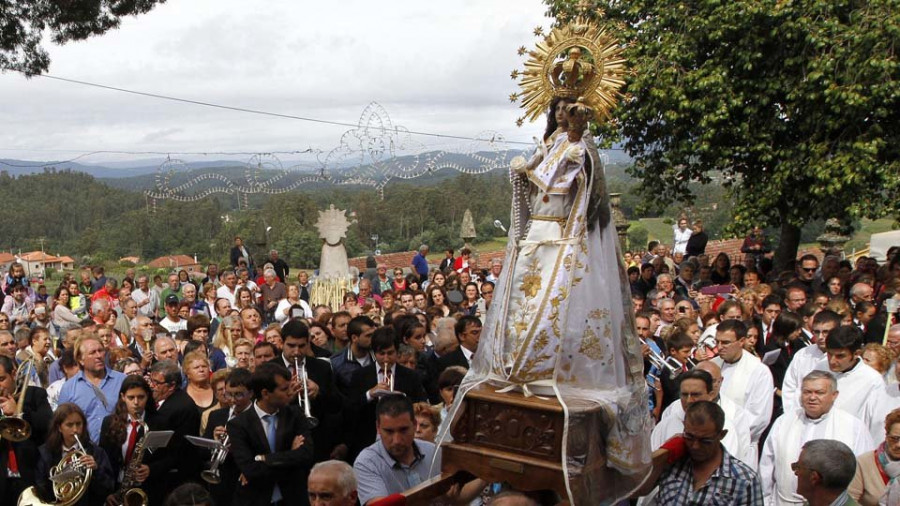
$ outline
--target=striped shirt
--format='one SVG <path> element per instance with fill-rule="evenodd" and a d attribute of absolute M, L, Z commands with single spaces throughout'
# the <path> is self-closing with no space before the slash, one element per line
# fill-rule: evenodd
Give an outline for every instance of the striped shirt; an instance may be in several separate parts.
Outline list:
<path fill-rule="evenodd" d="M 658 504 L 703 506 L 712 505 L 740 505 L 763 506 L 763 498 L 761 484 L 757 474 L 749 467 L 732 456 L 722 446 L 722 462 L 702 487 L 695 491 L 693 486 L 692 461 L 689 456 L 684 457 L 663 473 L 659 481 Z"/>

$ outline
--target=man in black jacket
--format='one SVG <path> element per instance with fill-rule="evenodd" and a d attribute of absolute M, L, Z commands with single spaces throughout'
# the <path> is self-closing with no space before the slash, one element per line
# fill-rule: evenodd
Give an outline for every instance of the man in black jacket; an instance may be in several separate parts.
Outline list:
<path fill-rule="evenodd" d="M 479 343 L 482 326 L 480 319 L 474 316 L 467 315 L 460 318 L 455 325 L 455 332 L 460 345 L 455 351 L 441 357 L 438 361 L 438 374 L 448 367 L 456 365 L 469 369 L 472 358 L 477 349 Z"/>
<path fill-rule="evenodd" d="M 226 396 L 234 400 L 232 406 L 215 410 L 210 413 L 203 437 L 209 439 L 215 439 L 221 442 L 227 436 L 226 423 L 252 406 L 253 400 L 251 373 L 248 369 L 238 368 L 231 371 L 226 380 Z M 232 504 L 235 488 L 237 487 L 240 474 L 234 461 L 233 455 L 229 452 L 222 463 L 217 468 L 220 478 L 220 482 L 216 484 L 210 484 L 209 488 L 217 506 L 227 506 Z"/>
<path fill-rule="evenodd" d="M 375 415 L 377 399 L 391 392 L 401 392 L 413 402 L 426 401 L 426 395 L 420 377 L 416 372 L 397 363 L 397 353 L 394 330 L 389 327 L 381 327 L 375 331 L 372 337 L 372 347 L 376 361 L 353 373 L 351 381 L 351 395 L 348 401 L 352 411 L 355 415 L 352 419 L 356 421 L 356 427 L 349 435 L 350 456 L 352 460 L 364 448 L 373 443 L 376 435 L 375 424 L 376 419 Z"/>
<path fill-rule="evenodd" d="M 26 488 L 35 484 L 35 469 L 38 458 L 38 447 L 43 444 L 49 430 L 52 413 L 45 390 L 38 387 L 28 386 L 23 403 L 22 417 L 31 427 L 31 436 L 22 442 L 12 442 L 4 438 L 0 442 L 0 504 L 16 504 L 20 493 Z M 8 356 L 0 356 L 0 409 L 5 417 L 17 414 L 16 380 L 16 365 Z M 9 456 L 14 455 L 14 462 Z"/>
<path fill-rule="evenodd" d="M 251 407 L 226 424 L 234 460 L 240 472 L 239 484 L 235 491 L 233 504 L 257 506 L 276 505 L 307 505 L 309 500 L 306 493 L 307 475 L 313 463 L 313 447 L 306 418 L 296 409 L 289 406 L 290 400 L 298 395 L 291 383 L 291 374 L 284 366 L 271 362 L 259 365 L 253 373 L 251 382 L 256 400 Z"/>
<path fill-rule="evenodd" d="M 175 360 L 164 360 L 154 364 L 150 371 L 150 385 L 153 392 L 153 399 L 156 404 L 156 411 L 149 416 L 147 422 L 151 431 L 170 430 L 175 431 L 166 447 L 155 450 L 146 460 L 151 472 L 145 490 L 163 493 L 150 494 L 151 504 L 160 504 L 170 491 L 186 481 L 199 481 L 199 473 L 201 465 L 199 454 L 188 442 L 185 437 L 199 434 L 200 413 L 192 399 L 180 387 L 182 380 L 181 370 Z"/>
<path fill-rule="evenodd" d="M 329 416 L 340 412 L 343 400 L 335 384 L 330 362 L 310 356 L 309 349 L 310 344 L 308 327 L 302 321 L 291 319 L 282 327 L 283 350 L 272 362 L 286 367 L 291 373 L 292 387 L 299 392 L 291 400 L 290 404 L 301 408 L 301 413 L 305 412 L 305 407 L 300 406 L 300 399 L 303 395 L 303 385 L 301 372 L 306 369 L 308 396 L 310 403 L 309 412 L 316 421 L 323 421 Z M 316 462 L 327 460 L 336 442 L 337 435 L 333 429 L 325 424 L 311 423 L 312 439 L 314 445 Z M 295 367 L 295 363 L 299 365 L 299 371 Z"/>

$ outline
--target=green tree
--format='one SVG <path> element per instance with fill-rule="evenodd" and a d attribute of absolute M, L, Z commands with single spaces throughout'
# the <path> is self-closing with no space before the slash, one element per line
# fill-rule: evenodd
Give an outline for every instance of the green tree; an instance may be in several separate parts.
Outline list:
<path fill-rule="evenodd" d="M 738 0 L 732 1 L 636 0 L 625 2 L 608 0 L 594 3 L 628 46 L 626 57 L 633 70 L 624 88 L 627 98 L 614 113 L 615 119 L 599 133 L 621 135 L 635 164 L 631 174 L 641 180 L 645 204 L 653 206 L 675 201 L 691 202 L 691 182 L 722 184 L 735 200 L 730 232 L 741 232 L 754 224 L 781 228 L 775 263 L 779 268 L 796 255 L 802 225 L 814 219 L 900 216 L 900 78 L 897 50 L 900 45 L 900 3 L 896 0 L 848 1 L 818 0 Z M 548 0 L 550 15 L 575 12 L 575 1 Z"/>
<path fill-rule="evenodd" d="M 0 72 L 12 69 L 19 70 L 29 74 L 39 74 L 49 69 L 50 59 L 42 44 L 45 34 L 55 44 L 64 44 L 68 42 L 83 40 L 118 27 L 123 17 L 146 13 L 164 0 L 81 0 L 64 2 L 45 0 L 17 1 L 0 0 Z"/>

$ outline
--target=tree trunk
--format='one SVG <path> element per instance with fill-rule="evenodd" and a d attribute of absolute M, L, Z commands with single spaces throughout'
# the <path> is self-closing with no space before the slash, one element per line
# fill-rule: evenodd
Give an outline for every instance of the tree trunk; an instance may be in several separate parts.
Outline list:
<path fill-rule="evenodd" d="M 778 246 L 775 251 L 773 262 L 774 264 L 774 273 L 780 273 L 788 268 L 788 263 L 796 259 L 797 253 L 800 242 L 801 228 L 784 221 L 781 228 Z"/>

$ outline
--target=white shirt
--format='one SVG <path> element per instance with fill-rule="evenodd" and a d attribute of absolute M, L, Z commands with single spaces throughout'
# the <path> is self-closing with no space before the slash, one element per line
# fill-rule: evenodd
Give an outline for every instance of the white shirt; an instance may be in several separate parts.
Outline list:
<path fill-rule="evenodd" d="M 800 398 L 802 379 L 810 372 L 814 370 L 827 370 L 827 359 L 825 353 L 821 351 L 817 345 L 813 344 L 805 347 L 795 353 L 786 371 L 782 386 L 782 400 L 785 413 L 792 412 L 800 408 Z M 821 362 L 824 364 L 824 368 L 816 366 Z"/>
<path fill-rule="evenodd" d="M 185 319 L 181 319 L 177 322 L 172 321 L 168 316 L 165 317 L 158 323 L 170 333 L 174 333 L 180 330 L 187 330 L 187 324 Z"/>
<path fill-rule="evenodd" d="M 465 358 L 470 365 L 471 367 L 472 358 L 474 354 L 474 352 L 470 351 L 464 346 L 460 345 L 461 348 Z"/>
<path fill-rule="evenodd" d="M 857 364 L 847 372 L 841 373 L 832 373 L 837 379 L 839 394 L 834 406 L 858 418 L 867 426 L 878 426 L 879 401 L 885 399 L 885 384 L 882 376 L 861 359 L 857 359 Z M 816 370 L 830 371 L 826 360 L 816 364 Z M 872 434 L 874 439 L 879 439 L 879 434 Z M 885 437 L 882 429 L 880 437 Z M 881 423 L 883 427 L 883 416 Z"/>
<path fill-rule="evenodd" d="M 796 477 L 790 469 L 790 464 L 798 459 L 803 444 L 811 440 L 820 439 L 833 439 L 846 444 L 856 456 L 873 450 L 876 446 L 869 435 L 868 429 L 859 419 L 840 409 L 833 408 L 830 412 L 815 420 L 809 419 L 801 409 L 783 414 L 774 423 L 764 445 L 759 465 L 759 473 L 766 505 L 799 505 L 804 503 L 803 497 L 796 494 L 797 482 Z M 788 442 L 790 447 L 784 447 Z"/>
<path fill-rule="evenodd" d="M 152 318 L 155 316 L 158 309 L 159 302 L 158 295 L 155 291 L 149 289 L 145 292 L 137 288 L 132 292 L 131 297 L 138 305 L 138 311 L 141 315 Z M 149 300 L 149 303 L 144 305 L 140 305 L 144 300 Z"/>
<path fill-rule="evenodd" d="M 900 384 L 895 383 L 886 385 L 885 389 L 881 392 L 881 398 L 876 404 L 876 415 L 870 423 L 870 433 L 875 443 L 880 445 L 885 439 L 884 421 L 887 415 L 892 411 L 900 407 Z"/>
<path fill-rule="evenodd" d="M 686 254 L 686 246 L 688 241 L 692 234 L 692 228 L 687 227 L 682 231 L 677 224 L 673 225 L 674 239 L 673 254 L 678 253 Z"/>
<path fill-rule="evenodd" d="M 229 290 L 225 284 L 216 289 L 216 294 L 217 298 L 223 298 L 228 300 L 230 304 L 233 309 L 238 309 L 235 303 L 235 298 L 237 287 L 235 287 L 234 291 Z"/>
<path fill-rule="evenodd" d="M 719 357 L 713 359 L 721 367 L 723 380 L 720 390 L 720 395 L 727 397 L 747 412 L 751 433 L 751 439 L 754 443 L 758 441 L 770 422 L 774 400 L 774 382 L 770 370 L 756 357 L 742 350 L 742 357 L 736 362 L 732 364 L 727 363 Z"/>

